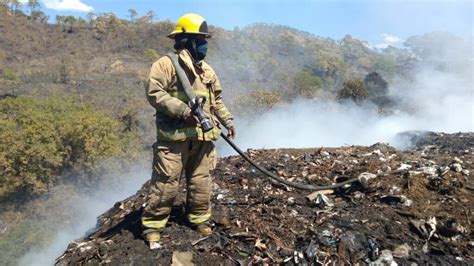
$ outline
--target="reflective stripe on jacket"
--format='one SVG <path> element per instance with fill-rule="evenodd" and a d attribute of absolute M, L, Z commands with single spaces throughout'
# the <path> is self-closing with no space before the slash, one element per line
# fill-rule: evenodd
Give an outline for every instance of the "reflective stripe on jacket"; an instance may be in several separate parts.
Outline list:
<path fill-rule="evenodd" d="M 147 87 L 147 98 L 150 103 L 156 110 L 157 136 L 159 140 L 168 141 L 180 141 L 190 139 L 195 139 L 206 141 L 217 140 L 220 133 L 219 125 L 221 124 L 228 128 L 233 126 L 233 118 L 222 100 L 222 89 L 219 81 L 213 69 L 206 63 L 202 61 L 199 65 L 194 64 L 190 54 L 184 49 L 177 52 L 181 66 L 187 75 L 192 86 L 194 95 L 202 95 L 206 96 L 207 100 L 202 109 L 206 115 L 214 124 L 214 129 L 204 134 L 199 125 L 189 124 L 182 118 L 189 108 L 187 104 L 189 100 L 184 91 L 181 84 L 177 79 L 176 72 L 170 58 L 166 56 L 162 57 L 157 61 L 153 65 L 150 72 Z"/>

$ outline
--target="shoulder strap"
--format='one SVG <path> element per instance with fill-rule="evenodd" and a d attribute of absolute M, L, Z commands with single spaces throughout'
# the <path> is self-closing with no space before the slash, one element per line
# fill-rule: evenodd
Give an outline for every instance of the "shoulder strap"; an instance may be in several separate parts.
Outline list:
<path fill-rule="evenodd" d="M 171 60 L 176 72 L 176 74 L 184 89 L 184 91 L 189 100 L 191 100 L 195 98 L 190 82 L 186 74 L 183 69 L 179 63 L 178 55 L 174 53 L 171 52 L 166 55 L 171 59 Z"/>

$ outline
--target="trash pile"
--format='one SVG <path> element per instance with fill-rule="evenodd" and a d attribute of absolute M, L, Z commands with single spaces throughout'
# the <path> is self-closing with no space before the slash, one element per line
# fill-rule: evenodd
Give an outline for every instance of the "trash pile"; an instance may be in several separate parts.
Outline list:
<path fill-rule="evenodd" d="M 81 264 L 176 265 L 250 265 L 259 264 L 316 265 L 360 263 L 374 265 L 441 264 L 474 265 L 473 197 L 474 183 L 471 176 L 474 159 L 474 134 L 449 134 L 429 133 L 427 139 L 419 138 L 412 149 L 404 151 L 379 143 L 369 147 L 353 146 L 335 148 L 248 150 L 249 156 L 267 169 L 291 181 L 322 185 L 340 182 L 357 176 L 361 181 L 338 189 L 313 192 L 297 190 L 273 182 L 258 172 L 239 156 L 221 158 L 214 172 L 213 215 L 214 233 L 208 237 L 201 237 L 187 225 L 184 210 L 185 193 L 181 193 L 174 206 L 169 224 L 163 233 L 160 249 L 150 250 L 141 237 L 140 216 L 147 197 L 148 182 L 133 196 L 119 203 L 98 218 L 98 226 L 84 238 L 71 243 L 63 255 L 57 259 L 57 265 Z"/>

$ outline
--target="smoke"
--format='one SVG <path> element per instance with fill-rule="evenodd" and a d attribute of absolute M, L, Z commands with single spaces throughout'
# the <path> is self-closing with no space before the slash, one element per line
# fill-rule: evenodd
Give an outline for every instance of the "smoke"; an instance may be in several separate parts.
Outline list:
<path fill-rule="evenodd" d="M 295 148 L 329 146 L 360 145 L 370 145 L 380 141 L 403 149 L 407 144 L 400 141 L 396 136 L 399 132 L 416 130 L 443 132 L 449 133 L 462 131 L 471 133 L 474 129 L 473 88 L 473 63 L 472 46 L 467 42 L 460 42 L 458 38 L 453 41 L 438 38 L 435 39 L 443 41 L 428 44 L 429 50 L 424 50 L 417 66 L 408 77 L 397 79 L 389 89 L 389 97 L 396 102 L 396 107 L 388 114 L 380 114 L 376 105 L 369 102 L 359 105 L 351 102 L 339 103 L 315 99 L 299 99 L 285 105 L 260 114 L 251 120 L 237 120 L 238 135 L 235 142 L 243 148 Z M 224 155 L 235 154 L 231 149 L 221 144 L 219 148 L 220 154 Z"/>
<path fill-rule="evenodd" d="M 61 198 L 61 202 L 58 205 L 55 200 L 46 201 L 44 204 L 51 205 L 51 214 L 41 214 L 49 218 L 43 222 L 56 224 L 58 230 L 56 234 L 50 236 L 52 241 L 46 248 L 33 250 L 20 259 L 19 265 L 53 265 L 55 261 L 64 251 L 72 240 L 82 237 L 87 232 L 95 227 L 97 221 L 97 217 L 113 206 L 114 203 L 124 199 L 135 193 L 150 176 L 149 171 L 139 169 L 135 169 L 119 178 L 115 177 L 116 182 L 110 185 L 106 188 L 98 189 L 96 191 L 74 195 L 64 196 L 64 191 L 58 191 L 49 198 Z M 72 215 L 66 221 L 65 218 L 55 216 L 56 213 L 61 211 L 65 213 L 69 213 Z M 41 227 L 41 222 L 37 225 Z"/>

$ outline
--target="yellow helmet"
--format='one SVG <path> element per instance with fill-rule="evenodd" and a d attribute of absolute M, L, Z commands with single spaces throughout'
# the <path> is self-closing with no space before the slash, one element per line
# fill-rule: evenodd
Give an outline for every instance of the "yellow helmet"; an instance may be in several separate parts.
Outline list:
<path fill-rule="evenodd" d="M 176 34 L 182 33 L 197 34 L 203 35 L 207 37 L 212 37 L 208 32 L 208 28 L 207 23 L 205 19 L 199 15 L 193 13 L 189 13 L 184 15 L 179 18 L 176 24 L 175 30 L 166 36 L 173 39 Z"/>

